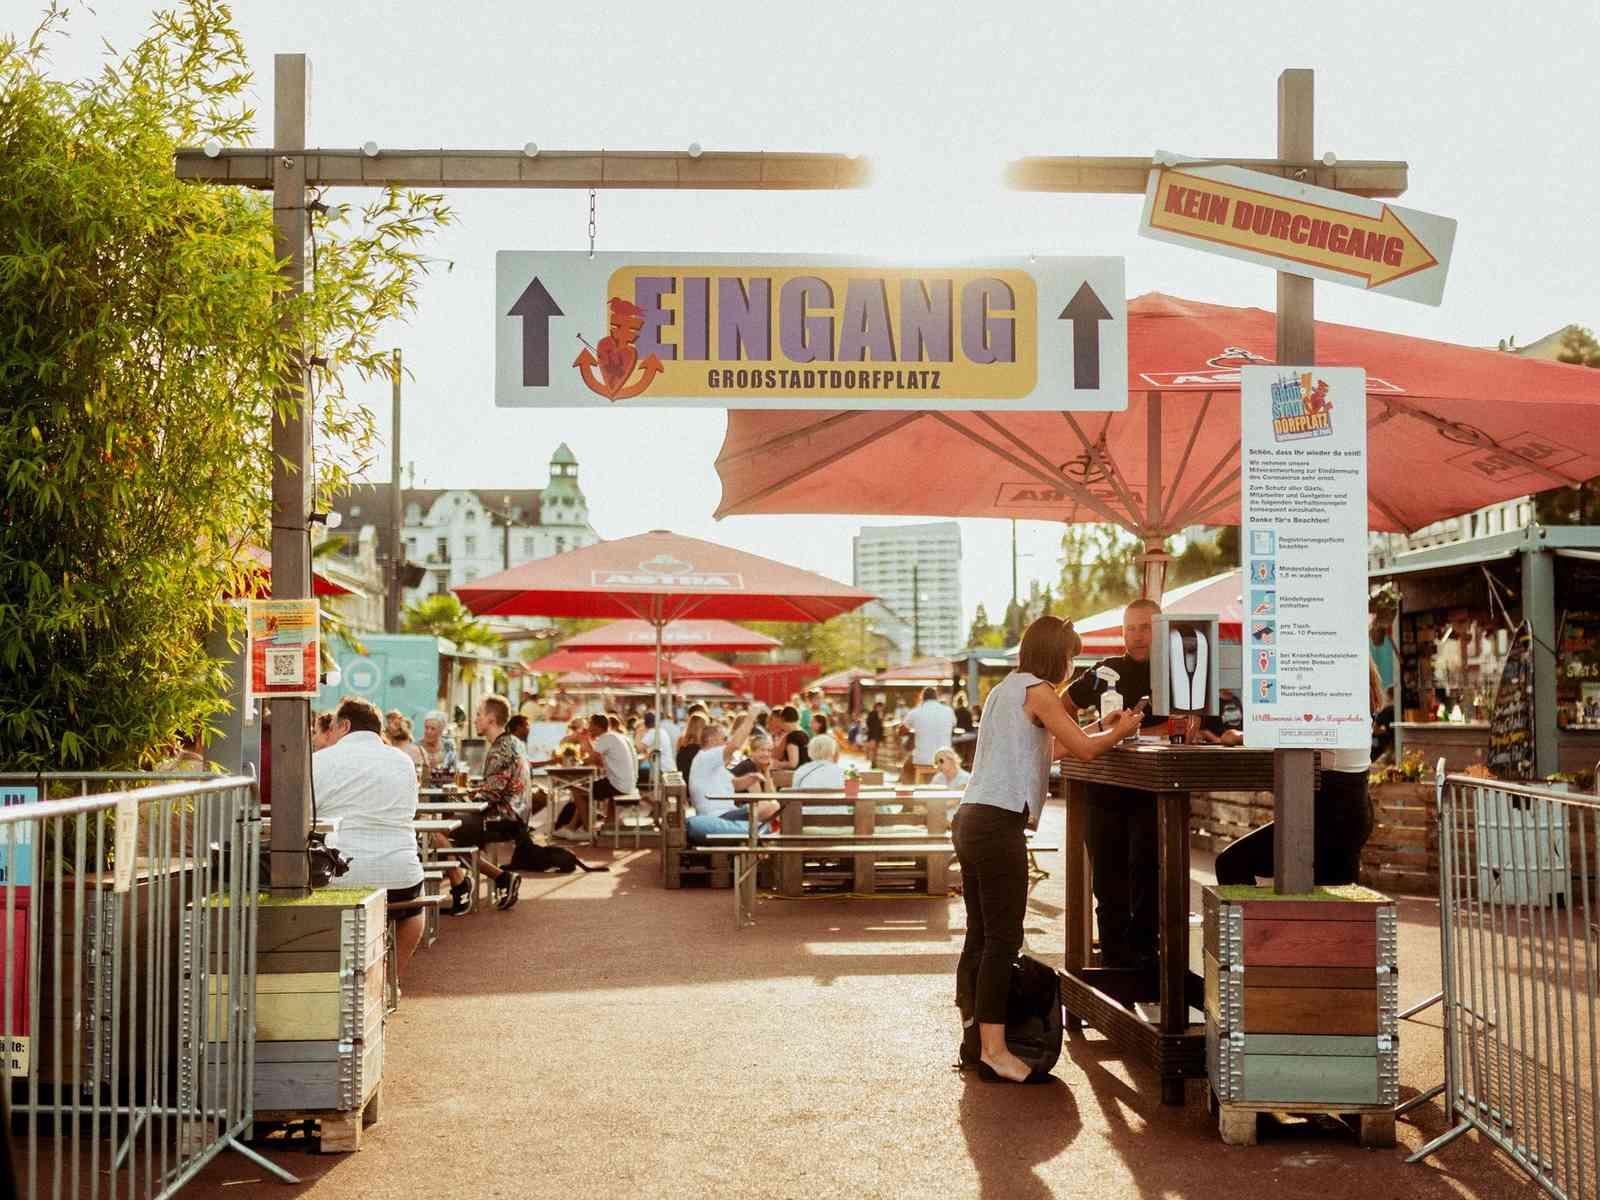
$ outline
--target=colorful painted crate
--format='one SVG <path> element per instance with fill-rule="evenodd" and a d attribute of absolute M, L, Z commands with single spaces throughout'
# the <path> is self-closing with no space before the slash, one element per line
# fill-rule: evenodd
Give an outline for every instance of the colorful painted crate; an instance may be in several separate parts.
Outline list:
<path fill-rule="evenodd" d="M 1387 896 L 1357 886 L 1321 888 L 1306 896 L 1278 896 L 1267 886 L 1207 888 L 1205 892 L 1204 947 L 1208 1066 L 1213 1090 L 1223 1104 L 1296 1104 L 1315 1107 L 1394 1105 L 1398 1098 L 1396 910 Z"/>

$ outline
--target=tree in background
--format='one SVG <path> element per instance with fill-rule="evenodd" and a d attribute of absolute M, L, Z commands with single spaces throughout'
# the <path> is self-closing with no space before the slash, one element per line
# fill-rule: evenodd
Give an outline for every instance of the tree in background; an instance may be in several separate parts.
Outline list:
<path fill-rule="evenodd" d="M 877 633 L 869 616 L 857 611 L 840 615 L 820 623 L 764 622 L 745 622 L 750 628 L 780 640 L 784 649 L 798 652 L 801 661 L 817 664 L 824 675 L 855 666 L 882 668 L 886 666 L 883 637 Z"/>
<path fill-rule="evenodd" d="M 1055 601 L 1049 611 L 1061 616 L 1080 619 L 1111 608 L 1123 606 L 1140 594 L 1142 583 L 1138 561 L 1143 543 L 1121 527 L 1107 524 L 1068 525 L 1062 539 L 1062 568 Z M 1217 526 L 1214 537 L 1186 539 L 1182 550 L 1175 553 L 1167 571 L 1166 588 L 1171 589 L 1220 574 L 1239 566 L 1239 530 L 1237 526 Z M 1168 538 L 1165 546 L 1170 554 L 1178 539 Z"/>
<path fill-rule="evenodd" d="M 1559 487 L 1536 494 L 1534 498 L 1535 521 L 1544 525 L 1600 524 L 1600 479 L 1592 479 L 1576 487 Z M 1557 358 L 1560 362 L 1600 369 L 1600 342 L 1589 329 L 1571 324 L 1564 330 Z"/>
<path fill-rule="evenodd" d="M 992 625 L 984 604 L 980 601 L 977 605 L 973 621 L 968 633 L 967 644 L 968 648 L 1000 648 L 1005 645 L 1006 627 Z"/>
<path fill-rule="evenodd" d="M 274 257 L 270 195 L 177 181 L 173 152 L 215 138 L 228 145 L 252 142 L 255 113 L 244 102 L 251 81 L 242 40 L 221 0 L 191 0 L 154 18 L 146 37 L 88 81 L 66 82 L 49 76 L 48 46 L 65 32 L 62 11 L 53 5 L 30 37 L 0 37 L 0 697 L 0 763 L 9 769 L 130 768 L 158 759 L 177 732 L 194 730 L 224 708 L 225 678 L 203 647 L 209 631 L 238 618 L 223 597 L 242 594 L 249 569 L 242 545 L 270 545 L 271 429 L 278 385 L 297 376 L 307 353 L 331 364 L 314 372 L 318 488 L 322 501 L 371 455 L 373 421 L 343 390 L 345 375 L 388 378 L 389 354 L 374 341 L 390 320 L 412 311 L 423 265 L 419 244 L 450 216 L 437 196 L 390 192 L 357 214 L 338 204 L 315 216 L 315 288 L 289 302 Z"/>
<path fill-rule="evenodd" d="M 430 635 L 447 639 L 459 647 L 472 647 L 498 650 L 501 646 L 501 640 L 487 625 L 476 618 L 454 594 L 441 593 L 418 599 L 407 605 L 402 615 L 402 628 L 405 633 Z"/>

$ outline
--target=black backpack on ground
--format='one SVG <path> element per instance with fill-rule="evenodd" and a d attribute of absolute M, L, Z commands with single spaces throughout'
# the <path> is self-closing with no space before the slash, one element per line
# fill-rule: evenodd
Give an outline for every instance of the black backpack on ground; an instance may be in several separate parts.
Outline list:
<path fill-rule="evenodd" d="M 1060 1058 L 1063 1036 L 1063 1020 L 1057 975 L 1054 969 L 1028 954 L 1019 954 L 1012 964 L 1007 1008 L 1006 1037 L 1008 1049 L 1031 1068 L 1029 1083 L 1046 1080 Z M 976 1022 L 964 1011 L 960 1058 L 962 1068 L 975 1065 L 980 1061 L 980 1043 Z"/>

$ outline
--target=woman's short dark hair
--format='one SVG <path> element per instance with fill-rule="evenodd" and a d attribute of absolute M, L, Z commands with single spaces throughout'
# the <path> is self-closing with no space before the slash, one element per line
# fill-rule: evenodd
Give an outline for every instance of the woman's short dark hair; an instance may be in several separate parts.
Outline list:
<path fill-rule="evenodd" d="M 791 705 L 786 705 L 782 709 L 779 715 L 781 720 L 788 724 L 798 724 L 800 718 L 799 709 Z"/>
<path fill-rule="evenodd" d="M 1036 676 L 1054 686 L 1064 681 L 1073 660 L 1081 648 L 1081 639 L 1068 620 L 1046 615 L 1038 618 L 1030 624 L 1023 636 L 1020 647 L 1018 669 Z"/>

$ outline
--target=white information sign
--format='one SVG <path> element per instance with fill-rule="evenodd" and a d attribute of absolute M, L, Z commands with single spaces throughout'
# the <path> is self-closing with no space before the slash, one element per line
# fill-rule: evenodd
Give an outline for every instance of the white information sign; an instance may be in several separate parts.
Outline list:
<path fill-rule="evenodd" d="M 1365 371 L 1350 367 L 1244 366 L 1241 372 L 1241 534 L 1246 745 L 1264 748 L 1364 748 L 1370 744 L 1367 614 L 1367 503 Z"/>
<path fill-rule="evenodd" d="M 495 308 L 496 405 L 502 407 L 662 407 L 944 410 L 1121 410 L 1127 407 L 1127 335 L 1124 266 L 1122 258 L 1041 256 L 971 262 L 903 263 L 817 256 L 503 251 L 496 258 Z"/>

